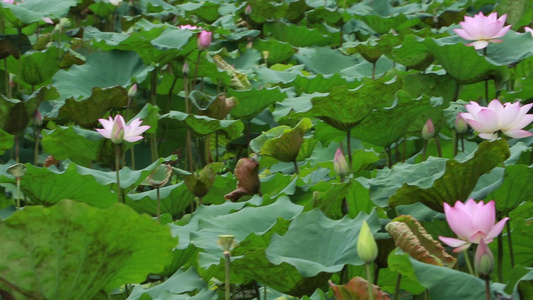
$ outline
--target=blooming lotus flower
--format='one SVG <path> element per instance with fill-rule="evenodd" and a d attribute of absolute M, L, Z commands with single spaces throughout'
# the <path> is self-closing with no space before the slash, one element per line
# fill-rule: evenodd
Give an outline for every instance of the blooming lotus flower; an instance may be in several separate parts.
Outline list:
<path fill-rule="evenodd" d="M 465 106 L 469 113 L 460 113 L 461 117 L 465 119 L 472 128 L 478 132 L 480 137 L 484 139 L 493 140 L 497 138 L 499 130 L 511 138 L 520 138 L 532 136 L 533 133 L 522 129 L 530 124 L 533 120 L 533 114 L 526 114 L 533 105 L 533 103 L 521 106 L 519 102 L 501 104 L 498 99 L 491 101 L 487 107 L 483 107 L 471 100 L 470 104 Z"/>
<path fill-rule="evenodd" d="M 14 1 L 16 0 L 1 0 L 4 2 L 10 4 L 14 4 Z"/>
<path fill-rule="evenodd" d="M 486 205 L 483 201 L 476 203 L 473 199 L 469 199 L 465 204 L 458 200 L 452 208 L 448 203 L 444 203 L 444 208 L 446 219 L 452 231 L 458 235 L 459 239 L 439 236 L 439 239 L 447 245 L 455 248 L 452 252 L 459 252 L 468 249 L 472 243 L 479 244 L 482 239 L 486 243 L 490 243 L 494 238 L 500 234 L 508 218 L 506 217 L 495 224 L 495 204 L 493 200 L 489 201 Z"/>
<path fill-rule="evenodd" d="M 471 40 L 475 41 L 466 45 L 473 46 L 477 49 L 482 49 L 488 47 L 489 42 L 498 43 L 504 41 L 498 38 L 503 37 L 511 27 L 510 25 L 504 27 L 507 15 L 505 14 L 497 19 L 497 13 L 495 12 L 486 17 L 481 12 L 473 17 L 464 16 L 464 22 L 460 22 L 461 29 L 453 29 L 458 35 L 467 40 Z"/>
<path fill-rule="evenodd" d="M 148 125 L 140 126 L 142 124 L 142 120 L 138 117 L 130 122 L 130 125 L 126 125 L 124 119 L 121 115 L 116 115 L 114 119 L 110 116 L 108 120 L 104 119 L 99 119 L 99 121 L 105 129 L 95 129 L 104 137 L 110 139 L 113 143 L 118 144 L 122 143 L 124 140 L 130 142 L 135 142 L 140 140 L 143 138 L 141 134 L 150 128 Z"/>
<path fill-rule="evenodd" d="M 197 39 L 197 45 L 200 50 L 206 50 L 211 44 L 212 36 L 212 32 L 206 31 L 205 30 L 201 32 L 200 33 Z"/>
<path fill-rule="evenodd" d="M 523 28 L 525 29 L 525 32 L 529 32 L 533 37 L 533 29 L 528 27 Z"/>

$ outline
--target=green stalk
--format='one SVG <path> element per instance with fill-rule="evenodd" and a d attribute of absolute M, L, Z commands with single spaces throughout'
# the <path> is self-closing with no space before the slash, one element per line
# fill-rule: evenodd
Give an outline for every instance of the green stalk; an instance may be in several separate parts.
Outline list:
<path fill-rule="evenodd" d="M 161 209 L 160 191 L 160 188 L 158 187 L 156 188 L 157 194 L 157 217 L 158 223 L 160 223 Z"/>
<path fill-rule="evenodd" d="M 121 144 L 116 144 L 115 147 L 115 164 L 116 174 L 117 188 L 117 192 L 118 202 L 120 202 L 125 203 L 122 198 L 121 193 L 120 180 L 119 176 L 120 166 L 121 148 Z"/>
<path fill-rule="evenodd" d="M 497 255 L 498 272 L 497 276 L 498 280 L 498 282 L 503 282 L 503 272 L 502 268 L 503 264 L 503 238 L 501 234 L 497 237 L 498 252 Z"/>
<path fill-rule="evenodd" d="M 398 273 L 397 280 L 396 280 L 394 296 L 394 300 L 398 300 L 399 298 L 399 293 L 400 287 L 402 276 L 402 274 Z"/>
<path fill-rule="evenodd" d="M 365 265 L 367 277 L 368 287 L 368 292 L 369 300 L 374 300 L 373 286 L 372 281 L 373 283 L 372 273 L 372 269 L 371 263 L 367 262 Z"/>
<path fill-rule="evenodd" d="M 490 277 L 488 276 L 484 276 L 485 286 L 485 295 L 486 300 L 491 300 L 491 296 L 490 281 Z"/>
<path fill-rule="evenodd" d="M 21 203 L 20 202 L 20 182 L 21 178 L 20 177 L 16 177 L 17 194 L 16 198 L 16 202 L 17 210 L 20 210 Z"/>
<path fill-rule="evenodd" d="M 424 145 L 422 153 L 423 157 L 422 156 L 422 161 L 425 161 L 426 159 L 426 154 L 428 143 L 427 139 L 425 142 L 424 140 Z"/>
<path fill-rule="evenodd" d="M 351 148 L 351 132 L 349 129 L 347 132 L 347 149 L 349 161 L 350 173 L 354 172 L 353 171 L 352 157 Z"/>
<path fill-rule="evenodd" d="M 474 275 L 474 270 L 473 270 L 471 262 L 468 254 L 468 250 L 464 250 L 463 253 L 469 272 L 472 275 Z"/>
<path fill-rule="evenodd" d="M 230 253 L 229 251 L 225 251 L 224 253 L 225 259 L 225 298 L 226 300 L 230 300 L 231 291 L 230 278 Z"/>
<path fill-rule="evenodd" d="M 187 126 L 186 133 L 186 150 L 188 161 L 188 170 L 189 172 L 193 172 L 193 164 L 192 145 L 192 141 L 190 129 Z M 187 74 L 185 74 L 184 78 L 184 82 L 185 104 L 185 109 L 187 114 L 190 114 L 189 99 L 188 79 Z"/>
<path fill-rule="evenodd" d="M 157 106 L 156 100 L 157 78 L 157 69 L 154 69 L 151 74 L 151 78 L 150 97 L 150 102 L 153 106 Z M 157 140 L 156 142 L 157 137 L 156 132 L 150 134 L 150 145 L 152 162 L 153 162 L 158 159 L 158 157 Z"/>
<path fill-rule="evenodd" d="M 442 157 L 442 153 L 440 141 L 438 136 L 435 136 L 435 140 L 437 149 L 438 155 L 440 158 Z"/>
<path fill-rule="evenodd" d="M 509 253 L 511 265 L 511 267 L 514 267 L 515 263 L 514 258 L 514 253 L 512 243 L 511 233 L 512 234 L 510 223 L 510 221 L 509 219 L 506 223 L 506 227 L 508 240 Z M 508 215 L 507 215 L 508 217 L 510 216 Z"/>

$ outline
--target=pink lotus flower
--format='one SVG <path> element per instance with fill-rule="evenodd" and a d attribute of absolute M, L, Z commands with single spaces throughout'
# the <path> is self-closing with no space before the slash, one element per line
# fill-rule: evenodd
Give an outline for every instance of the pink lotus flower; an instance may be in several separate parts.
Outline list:
<path fill-rule="evenodd" d="M 468 249 L 472 243 L 479 244 L 482 239 L 486 243 L 490 243 L 494 238 L 500 234 L 508 218 L 507 217 L 495 224 L 495 204 L 493 200 L 489 201 L 486 205 L 483 201 L 476 203 L 473 199 L 469 199 L 465 204 L 458 200 L 452 208 L 448 203 L 444 203 L 444 208 L 446 219 L 451 229 L 458 235 L 459 239 L 439 236 L 439 239 L 447 245 L 455 248 L 453 252 L 459 252 Z"/>
<path fill-rule="evenodd" d="M 340 177 L 341 181 L 344 181 L 344 179 L 349 173 L 350 169 L 345 157 L 341 149 L 337 148 L 334 158 L 333 163 L 334 169 L 336 174 Z"/>
<path fill-rule="evenodd" d="M 424 126 L 423 127 L 421 133 L 422 138 L 427 141 L 434 137 L 435 133 L 434 125 L 431 119 L 428 119 L 428 120 Z"/>
<path fill-rule="evenodd" d="M 477 49 L 482 49 L 488 46 L 489 42 L 498 43 L 504 41 L 498 38 L 503 37 L 511 27 L 510 25 L 504 27 L 507 15 L 505 14 L 497 19 L 497 13 L 495 12 L 486 17 L 481 12 L 473 17 L 464 16 L 464 22 L 460 22 L 461 29 L 453 29 L 458 35 L 467 40 L 471 40 L 475 41 L 466 45 L 473 46 Z"/>
<path fill-rule="evenodd" d="M 483 107 L 471 100 L 470 104 L 465 106 L 469 113 L 460 113 L 461 117 L 465 119 L 472 128 L 478 132 L 480 137 L 484 139 L 493 140 L 497 138 L 499 130 L 511 138 L 520 138 L 533 136 L 533 133 L 522 129 L 530 124 L 533 120 L 533 114 L 526 114 L 533 105 L 533 103 L 521 106 L 519 102 L 501 104 L 498 99 L 491 101 L 487 107 Z"/>
<path fill-rule="evenodd" d="M 212 36 L 212 32 L 206 31 L 205 30 L 201 32 L 200 33 L 197 39 L 197 45 L 200 50 L 206 50 L 211 44 Z"/>
<path fill-rule="evenodd" d="M 138 117 L 130 122 L 130 125 L 126 125 L 124 119 L 121 115 L 116 115 L 114 119 L 110 116 L 108 120 L 104 119 L 99 119 L 99 121 L 105 129 L 95 129 L 104 137 L 110 139 L 113 143 L 118 144 L 122 143 L 124 140 L 130 142 L 135 142 L 140 140 L 143 138 L 141 134 L 150 128 L 148 125 L 140 126 L 142 124 L 142 120 Z"/>
<path fill-rule="evenodd" d="M 525 32 L 529 32 L 533 37 L 533 29 L 528 27 L 523 28 L 525 29 Z"/>
<path fill-rule="evenodd" d="M 199 27 L 187 24 L 188 25 L 179 25 L 178 28 L 184 30 L 194 30 L 201 29 L 203 28 Z"/>

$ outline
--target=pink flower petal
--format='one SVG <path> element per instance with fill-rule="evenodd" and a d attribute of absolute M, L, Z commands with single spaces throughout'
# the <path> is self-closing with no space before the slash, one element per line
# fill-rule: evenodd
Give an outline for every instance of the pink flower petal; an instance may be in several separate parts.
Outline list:
<path fill-rule="evenodd" d="M 505 217 L 493 226 L 490 232 L 487 233 L 486 239 L 492 239 L 498 236 L 501 232 L 502 231 L 505 224 L 509 218 L 507 217 Z"/>
<path fill-rule="evenodd" d="M 452 247 L 459 247 L 464 245 L 468 243 L 467 242 L 455 238 L 445 237 L 439 236 L 438 238 L 444 243 L 449 246 Z"/>
<path fill-rule="evenodd" d="M 452 207 L 448 212 L 445 212 L 445 216 L 448 223 L 453 232 L 457 234 L 459 238 L 466 240 L 470 237 L 474 231 L 474 225 L 470 217 L 466 212 L 461 209 L 456 207 Z"/>
<path fill-rule="evenodd" d="M 499 117 L 497 113 L 492 110 L 488 109 L 483 109 L 474 117 L 476 117 L 478 122 L 483 126 L 479 128 L 474 128 L 476 129 L 483 133 L 491 133 L 495 132 L 499 130 Z"/>
<path fill-rule="evenodd" d="M 524 138 L 528 137 L 533 136 L 533 132 L 531 132 L 523 130 L 518 129 L 514 129 L 514 130 L 503 131 L 504 134 L 512 138 Z"/>
<path fill-rule="evenodd" d="M 458 35 L 464 39 L 469 40 L 474 40 L 476 39 L 463 29 L 453 29 L 454 32 Z"/>
<path fill-rule="evenodd" d="M 478 136 L 483 139 L 490 140 L 490 141 L 494 140 L 498 138 L 498 134 L 496 133 L 480 133 Z"/>
<path fill-rule="evenodd" d="M 474 41 L 476 42 L 465 44 L 468 46 L 474 46 L 475 49 L 478 50 L 485 48 L 488 46 L 489 42 L 484 40 L 479 40 L 481 41 Z"/>

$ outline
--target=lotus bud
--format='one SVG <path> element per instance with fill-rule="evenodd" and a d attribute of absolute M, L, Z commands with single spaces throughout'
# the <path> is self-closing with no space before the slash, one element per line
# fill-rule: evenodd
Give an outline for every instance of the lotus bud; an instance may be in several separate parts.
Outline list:
<path fill-rule="evenodd" d="M 34 116 L 33 121 L 35 125 L 40 127 L 41 125 L 42 127 L 43 122 L 43 118 L 39 111 L 37 109 L 34 114 Z"/>
<path fill-rule="evenodd" d="M 335 172 L 337 175 L 341 180 L 341 182 L 345 180 L 344 179 L 349 173 L 350 168 L 341 149 L 337 148 L 334 158 L 333 163 L 334 168 Z"/>
<path fill-rule="evenodd" d="M 67 18 L 61 18 L 59 22 L 60 27 L 63 28 L 67 28 L 71 26 L 71 21 Z"/>
<path fill-rule="evenodd" d="M 266 51 L 262 51 L 263 58 L 265 61 L 268 60 L 269 56 L 269 51 L 265 50 Z"/>
<path fill-rule="evenodd" d="M 211 44 L 212 36 L 212 32 L 206 31 L 205 30 L 201 32 L 200 33 L 197 39 L 197 45 L 199 50 L 202 51 L 208 49 Z"/>
<path fill-rule="evenodd" d="M 461 115 L 462 114 L 458 114 L 455 121 L 455 129 L 458 134 L 462 134 L 466 133 L 467 129 L 468 129 L 468 125 L 466 121 Z"/>
<path fill-rule="evenodd" d="M 251 15 L 252 11 L 252 9 L 251 5 L 247 5 L 244 12 L 246 13 L 244 14 L 248 16 Z"/>
<path fill-rule="evenodd" d="M 182 71 L 185 77 L 189 74 L 189 66 L 187 62 L 185 62 L 183 66 Z"/>
<path fill-rule="evenodd" d="M 132 85 L 128 91 L 128 97 L 133 98 L 136 96 L 137 92 L 137 83 L 136 83 Z"/>
<path fill-rule="evenodd" d="M 366 221 L 363 221 L 359 234 L 357 245 L 357 251 L 359 258 L 363 261 L 367 263 L 373 262 L 376 258 L 378 253 L 378 249 L 377 244 L 368 225 Z"/>
<path fill-rule="evenodd" d="M 481 239 L 476 251 L 475 256 L 475 267 L 478 272 L 481 276 L 488 276 L 492 271 L 494 267 L 494 257 L 489 247 L 488 247 L 483 239 Z"/>
<path fill-rule="evenodd" d="M 233 235 L 219 235 L 218 243 L 220 244 L 224 252 L 224 254 L 229 254 L 230 252 L 234 246 L 234 242 L 235 236 Z"/>
<path fill-rule="evenodd" d="M 431 119 L 429 119 L 423 127 L 421 133 L 422 138 L 427 141 L 434 137 L 435 133 L 435 131 L 433 123 Z"/>

